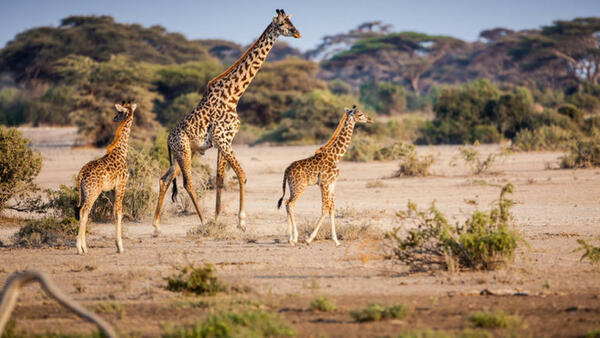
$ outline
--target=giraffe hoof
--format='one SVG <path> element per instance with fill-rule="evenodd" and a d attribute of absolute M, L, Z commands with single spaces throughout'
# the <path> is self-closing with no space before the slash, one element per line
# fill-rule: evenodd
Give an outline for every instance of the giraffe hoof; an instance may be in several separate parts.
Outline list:
<path fill-rule="evenodd" d="M 335 242 L 335 246 L 338 247 L 342 244 L 339 242 Z"/>
<path fill-rule="evenodd" d="M 153 232 L 152 237 L 160 237 L 161 235 L 161 231 L 157 229 Z"/>

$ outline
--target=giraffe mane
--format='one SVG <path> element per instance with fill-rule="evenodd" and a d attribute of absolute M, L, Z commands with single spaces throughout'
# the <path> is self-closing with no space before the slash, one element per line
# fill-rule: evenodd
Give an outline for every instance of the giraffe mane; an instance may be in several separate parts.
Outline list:
<path fill-rule="evenodd" d="M 207 85 L 206 88 L 210 87 L 213 83 L 224 77 L 228 74 L 241 63 L 243 59 L 247 57 L 252 50 L 257 44 L 264 36 L 267 32 L 270 26 L 272 25 L 269 25 L 261 35 L 247 50 L 238 60 L 222 73 L 216 77 L 211 80 Z"/>
<path fill-rule="evenodd" d="M 115 137 L 113 141 L 107 148 L 107 153 L 110 153 L 116 146 L 120 138 L 120 136 L 125 125 L 128 122 L 129 118 L 127 118 L 122 122 L 121 123 L 116 132 Z"/>
<path fill-rule="evenodd" d="M 349 112 L 345 112 L 337 127 L 329 141 L 323 146 L 318 149 L 315 153 L 315 154 L 319 154 L 333 143 L 341 131 L 342 128 L 349 114 Z"/>

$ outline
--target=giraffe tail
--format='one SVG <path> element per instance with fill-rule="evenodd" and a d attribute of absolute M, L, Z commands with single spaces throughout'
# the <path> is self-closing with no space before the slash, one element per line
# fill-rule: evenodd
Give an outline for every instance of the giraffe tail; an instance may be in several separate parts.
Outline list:
<path fill-rule="evenodd" d="M 283 182 L 282 187 L 283 192 L 282 196 L 279 200 L 277 206 L 277 207 L 279 210 L 281 206 L 284 198 L 285 197 L 286 187 L 286 183 L 288 175 L 287 170 L 287 168 L 284 174 Z"/>
<path fill-rule="evenodd" d="M 82 203 L 82 193 L 81 184 L 82 178 L 81 171 L 78 175 L 77 181 L 78 197 L 78 203 L 75 207 L 74 205 L 74 216 L 77 221 L 79 221 L 80 216 L 80 212 Z"/>
<path fill-rule="evenodd" d="M 176 201 L 176 197 L 178 193 L 177 185 L 176 182 L 176 178 L 173 178 L 173 182 L 172 197 L 171 195 L 172 202 L 174 202 Z M 167 145 L 169 161 L 170 166 L 172 166 L 172 156 L 170 147 Z"/>

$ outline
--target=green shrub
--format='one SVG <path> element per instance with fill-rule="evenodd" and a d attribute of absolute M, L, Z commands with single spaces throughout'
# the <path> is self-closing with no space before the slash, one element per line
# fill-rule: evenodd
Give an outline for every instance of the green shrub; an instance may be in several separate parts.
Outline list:
<path fill-rule="evenodd" d="M 27 95 L 24 91 L 14 88 L 7 87 L 0 89 L 0 113 L 0 124 L 11 125 L 19 125 L 26 122 L 26 115 L 27 103 L 25 97 Z"/>
<path fill-rule="evenodd" d="M 575 93 L 569 97 L 567 101 L 581 110 L 585 112 L 594 113 L 598 112 L 600 108 L 600 99 L 595 95 L 587 93 Z"/>
<path fill-rule="evenodd" d="M 502 135 L 495 126 L 489 125 L 475 125 L 469 132 L 469 140 L 473 142 L 477 142 L 486 144 L 493 143 L 499 143 L 502 139 Z"/>
<path fill-rule="evenodd" d="M 494 313 L 487 311 L 478 311 L 469 316 L 468 320 L 474 326 L 480 328 L 486 328 L 490 329 L 499 328 L 511 328 L 518 327 L 522 322 L 521 318 L 517 315 L 508 315 L 503 312 Z"/>
<path fill-rule="evenodd" d="M 574 123 L 578 125 L 582 125 L 584 121 L 584 112 L 579 109 L 575 106 L 570 104 L 565 104 L 558 109 L 558 113 L 565 116 L 569 117 Z"/>
<path fill-rule="evenodd" d="M 187 327 L 177 329 L 163 333 L 162 337 L 167 338 L 234 337 L 285 337 L 296 336 L 296 331 L 277 315 L 261 310 L 249 310 L 244 312 L 232 312 L 220 313 L 211 315 L 203 321 Z"/>
<path fill-rule="evenodd" d="M 167 289 L 176 292 L 190 292 L 199 295 L 214 295 L 218 292 L 223 291 L 225 287 L 214 274 L 214 266 L 210 264 L 205 264 L 202 266 L 187 265 L 180 269 L 178 274 L 167 278 Z"/>
<path fill-rule="evenodd" d="M 281 121 L 276 129 L 263 135 L 259 141 L 282 142 L 294 144 L 313 144 L 317 142 L 329 139 L 336 128 L 343 114 L 343 107 L 350 107 L 356 103 L 356 99 L 348 95 L 342 96 L 335 95 L 326 90 L 314 90 L 304 94 L 295 100 L 283 114 Z"/>
<path fill-rule="evenodd" d="M 561 162 L 561 168 L 588 168 L 600 166 L 600 134 L 589 137 L 577 137 L 570 147 L 569 153 L 562 157 Z"/>
<path fill-rule="evenodd" d="M 0 212 L 7 206 L 7 202 L 14 196 L 18 196 L 19 199 L 25 198 L 28 193 L 36 190 L 37 188 L 34 181 L 41 169 L 42 165 L 42 158 L 40 154 L 32 150 L 29 146 L 29 139 L 22 137 L 22 133 L 13 128 L 7 128 L 0 125 Z"/>
<path fill-rule="evenodd" d="M 399 168 L 391 177 L 418 176 L 430 176 L 429 168 L 435 162 L 435 157 L 431 154 L 419 157 L 415 149 L 415 146 L 411 144 L 396 144 L 397 148 L 395 152 L 399 153 L 400 162 Z"/>
<path fill-rule="evenodd" d="M 326 312 L 334 312 L 337 310 L 337 306 L 333 303 L 327 298 L 322 296 L 316 298 L 311 302 L 310 306 L 313 311 Z"/>
<path fill-rule="evenodd" d="M 404 112 L 406 109 L 406 91 L 403 86 L 394 84 L 389 82 L 364 82 L 360 87 L 360 102 L 364 104 L 367 109 L 375 111 L 380 114 L 395 114 Z"/>
<path fill-rule="evenodd" d="M 13 237 L 14 243 L 19 246 L 31 247 L 56 246 L 61 246 L 70 245 L 75 240 L 78 233 L 78 222 L 73 218 L 66 218 L 59 220 L 53 217 L 45 217 L 41 219 L 29 221 L 23 226 L 19 230 Z"/>
<path fill-rule="evenodd" d="M 543 126 L 532 131 L 528 129 L 520 130 L 512 141 L 512 148 L 521 151 L 535 151 L 558 150 L 562 150 L 569 149 L 574 138 L 574 133 L 555 125 Z"/>
<path fill-rule="evenodd" d="M 585 119 L 583 129 L 588 135 L 592 135 L 594 133 L 598 133 L 600 130 L 600 116 L 594 116 L 589 118 Z"/>
<path fill-rule="evenodd" d="M 406 307 L 402 305 L 395 305 L 388 307 L 383 306 L 377 303 L 373 303 L 361 309 L 354 310 L 350 311 L 350 314 L 355 321 L 359 322 L 378 321 L 386 319 L 401 319 L 405 317 L 409 313 Z"/>
<path fill-rule="evenodd" d="M 582 239 L 578 239 L 577 242 L 581 245 L 573 251 L 575 252 L 580 251 L 584 251 L 583 255 L 581 256 L 581 260 L 588 259 L 592 265 L 600 263 L 600 246 L 596 247 Z"/>
<path fill-rule="evenodd" d="M 419 210 L 415 203 L 409 202 L 407 210 L 396 213 L 402 224 L 409 224 L 413 226 L 405 237 L 401 235 L 402 226 L 397 227 L 387 234 L 388 238 L 392 240 L 394 254 L 414 270 L 423 270 L 433 266 L 440 266 L 445 269 L 455 269 L 464 268 L 490 270 L 513 259 L 515 251 L 520 244 L 529 245 L 511 226 L 512 216 L 510 212 L 513 202 L 506 196 L 514 190 L 511 183 L 502 188 L 497 206 L 488 211 L 481 211 L 477 210 L 462 224 L 450 225 L 447 219 L 433 204 L 426 210 Z"/>

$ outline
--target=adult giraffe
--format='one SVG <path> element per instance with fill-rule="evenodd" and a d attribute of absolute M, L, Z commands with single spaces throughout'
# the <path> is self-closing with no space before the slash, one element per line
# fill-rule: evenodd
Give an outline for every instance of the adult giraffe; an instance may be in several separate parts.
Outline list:
<path fill-rule="evenodd" d="M 277 14 L 262 34 L 240 58 L 224 72 L 209 82 L 205 94 L 197 107 L 175 126 L 168 136 L 168 146 L 169 158 L 171 165 L 166 174 L 161 177 L 159 196 L 154 218 L 155 236 L 160 234 L 159 221 L 165 194 L 169 184 L 173 182 L 172 200 L 177 195 L 176 177 L 181 171 L 183 175 L 184 185 L 193 203 L 202 224 L 204 224 L 204 218 L 198 204 L 191 178 L 191 165 L 192 151 L 198 151 L 202 154 L 209 148 L 214 147 L 218 148 L 215 220 L 218 216 L 221 208 L 221 194 L 227 162 L 232 167 L 239 181 L 240 193 L 239 221 L 238 227 L 245 229 L 245 216 L 244 200 L 246 176 L 234 154 L 231 145 L 233 139 L 240 127 L 240 122 L 236 110 L 238 101 L 264 62 L 274 43 L 280 35 L 300 38 L 300 34 L 282 9 L 277 9 Z"/>

